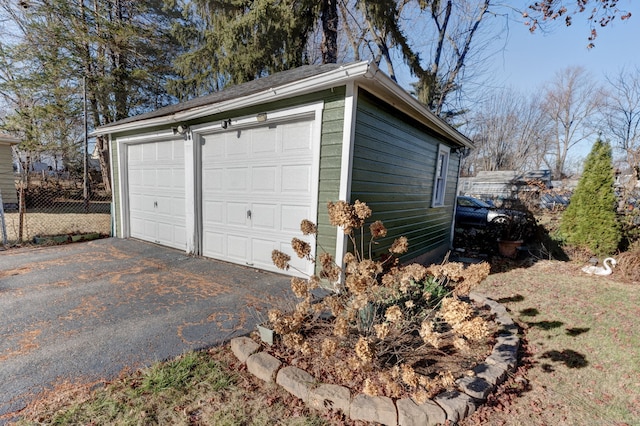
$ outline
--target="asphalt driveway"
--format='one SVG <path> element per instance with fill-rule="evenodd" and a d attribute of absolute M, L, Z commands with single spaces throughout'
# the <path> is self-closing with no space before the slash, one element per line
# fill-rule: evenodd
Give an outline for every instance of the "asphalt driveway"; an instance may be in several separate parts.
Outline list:
<path fill-rule="evenodd" d="M 27 248 L 0 252 L 0 424 L 4 423 L 40 392 L 65 383 L 100 383 L 114 378 L 125 369 L 146 366 L 156 361 L 174 357 L 186 351 L 220 344 L 236 336 L 245 334 L 254 328 L 257 319 L 248 306 L 263 306 L 289 293 L 289 279 L 284 276 L 207 259 L 191 257 L 179 251 L 133 240 L 104 239 L 90 242 L 43 248 Z"/>

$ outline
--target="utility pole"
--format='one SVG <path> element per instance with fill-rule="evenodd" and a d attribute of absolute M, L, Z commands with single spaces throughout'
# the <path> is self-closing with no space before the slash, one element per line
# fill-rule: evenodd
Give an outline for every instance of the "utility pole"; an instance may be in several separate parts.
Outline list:
<path fill-rule="evenodd" d="M 84 168 L 83 189 L 84 207 L 85 213 L 89 213 L 89 197 L 90 193 L 88 172 L 89 174 L 88 155 L 88 128 L 87 105 L 87 101 L 86 76 L 83 76 L 83 102 L 84 136 Z"/>

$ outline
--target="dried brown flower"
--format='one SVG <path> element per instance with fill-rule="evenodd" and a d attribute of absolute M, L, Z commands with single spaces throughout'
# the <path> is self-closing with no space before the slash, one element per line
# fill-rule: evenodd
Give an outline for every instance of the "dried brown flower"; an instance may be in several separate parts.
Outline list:
<path fill-rule="evenodd" d="M 360 337 L 357 342 L 355 346 L 355 351 L 356 355 L 362 362 L 366 364 L 370 364 L 373 360 L 375 356 L 375 344 L 369 339 L 365 337 Z"/>
<path fill-rule="evenodd" d="M 328 296 L 323 299 L 323 303 L 326 307 L 326 308 L 330 310 L 333 316 L 337 317 L 343 312 L 344 308 L 344 307 L 340 301 L 334 296 Z"/>
<path fill-rule="evenodd" d="M 334 328 L 333 332 L 335 336 L 340 337 L 345 337 L 348 335 L 349 331 L 349 324 L 346 318 L 339 316 L 341 317 L 337 317 L 334 324 Z"/>
<path fill-rule="evenodd" d="M 308 280 L 308 286 L 309 290 L 312 290 L 318 288 L 320 285 L 320 278 L 316 275 L 312 275 Z"/>
<path fill-rule="evenodd" d="M 436 348 L 440 348 L 443 342 L 442 339 L 441 334 L 435 331 L 433 324 L 430 320 L 426 320 L 422 322 L 421 327 L 419 331 L 419 334 L 422 338 L 424 342 L 430 344 Z"/>
<path fill-rule="evenodd" d="M 321 253 L 319 257 L 322 268 L 322 275 L 330 280 L 330 281 L 335 282 L 341 277 L 342 271 L 335 263 L 332 254 L 326 253 Z"/>
<path fill-rule="evenodd" d="M 382 238 L 386 236 L 387 234 L 387 230 L 383 223 L 380 220 L 376 221 L 370 225 L 370 230 L 372 238 Z"/>
<path fill-rule="evenodd" d="M 379 387 L 370 379 L 372 378 L 366 378 L 364 382 L 362 391 L 365 395 L 372 396 L 377 396 L 381 394 Z"/>
<path fill-rule="evenodd" d="M 321 353 L 324 358 L 328 358 L 334 355 L 338 348 L 338 342 L 334 339 L 330 338 L 326 338 L 322 343 L 321 348 Z"/>
<path fill-rule="evenodd" d="M 462 301 L 455 297 L 449 297 L 442 300 L 442 305 L 438 315 L 453 327 L 465 321 L 473 316 L 473 309 L 469 304 Z"/>
<path fill-rule="evenodd" d="M 317 225 L 312 222 L 306 219 L 305 219 L 301 221 L 300 229 L 304 236 L 305 235 L 316 235 L 317 233 Z"/>
<path fill-rule="evenodd" d="M 418 376 L 413 368 L 410 365 L 404 364 L 401 367 L 401 373 L 402 381 L 407 385 L 411 387 L 417 387 L 419 383 Z"/>
<path fill-rule="evenodd" d="M 363 259 L 358 265 L 358 272 L 363 275 L 367 275 L 371 277 L 374 277 L 382 272 L 382 265 L 378 262 L 368 259 Z"/>
<path fill-rule="evenodd" d="M 346 279 L 345 285 L 352 293 L 357 295 L 366 292 L 370 284 L 370 280 L 367 276 L 359 275 L 349 275 Z"/>
<path fill-rule="evenodd" d="M 290 256 L 284 253 L 277 250 L 273 250 L 272 253 L 272 261 L 277 268 L 284 270 L 288 270 L 289 268 L 289 261 L 291 260 Z"/>
<path fill-rule="evenodd" d="M 390 248 L 389 251 L 394 254 L 403 254 L 407 252 L 408 250 L 408 241 L 406 237 L 403 236 L 396 239 Z"/>
<path fill-rule="evenodd" d="M 291 246 L 298 257 L 302 259 L 305 258 L 309 258 L 311 251 L 311 245 L 304 241 L 297 238 L 293 238 L 291 242 Z"/>
<path fill-rule="evenodd" d="M 470 320 L 457 324 L 453 327 L 454 331 L 472 341 L 479 341 L 483 339 L 488 336 L 490 332 L 489 327 L 487 323 L 483 318 L 479 317 L 475 317 Z"/>
<path fill-rule="evenodd" d="M 382 340 L 383 340 L 388 336 L 390 329 L 389 324 L 385 322 L 385 323 L 378 324 L 374 324 L 373 327 L 376 333 L 376 337 Z"/>
<path fill-rule="evenodd" d="M 291 288 L 294 294 L 299 298 L 303 298 L 307 297 L 308 293 L 307 285 L 305 281 L 304 280 L 297 277 L 293 277 L 292 279 L 291 277 Z"/>
<path fill-rule="evenodd" d="M 365 220 L 371 216 L 372 212 L 372 210 L 368 207 L 366 203 L 356 200 L 353 206 L 354 211 L 355 215 L 360 221 L 363 224 Z"/>
<path fill-rule="evenodd" d="M 332 226 L 339 226 L 343 228 L 345 234 L 350 234 L 352 231 L 356 224 L 354 219 L 355 213 L 352 206 L 345 201 L 340 200 L 335 203 L 329 201 L 327 206 L 329 215 L 330 222 Z"/>
<path fill-rule="evenodd" d="M 385 316 L 386 320 L 391 323 L 396 323 L 402 320 L 403 316 L 402 310 L 401 310 L 399 306 L 395 305 L 394 305 L 386 309 Z"/>

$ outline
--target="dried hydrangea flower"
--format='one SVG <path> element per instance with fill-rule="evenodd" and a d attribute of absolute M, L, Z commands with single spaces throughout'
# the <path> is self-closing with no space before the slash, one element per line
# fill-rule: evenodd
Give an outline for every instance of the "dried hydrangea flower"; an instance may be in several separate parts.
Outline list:
<path fill-rule="evenodd" d="M 303 259 L 304 258 L 309 258 L 311 251 L 311 245 L 304 241 L 297 238 L 293 238 L 291 242 L 291 246 L 292 248 L 299 258 Z"/>
<path fill-rule="evenodd" d="M 443 342 L 441 334 L 435 331 L 433 324 L 430 320 L 426 320 L 422 322 L 419 333 L 424 342 L 429 344 L 436 348 L 440 348 Z"/>
<path fill-rule="evenodd" d="M 383 223 L 383 222 L 378 220 L 371 224 L 369 228 L 371 233 L 372 238 L 382 238 L 386 236 L 387 234 L 387 230 Z"/>
<path fill-rule="evenodd" d="M 354 225 L 354 216 L 355 214 L 351 205 L 344 201 L 340 200 L 335 203 L 329 201 L 327 205 L 331 226 L 339 226 L 343 228 L 345 234 L 350 234 Z"/>
<path fill-rule="evenodd" d="M 382 273 L 383 269 L 381 264 L 372 260 L 368 259 L 363 259 L 358 265 L 358 270 L 361 274 L 366 275 L 370 275 L 368 276 L 374 277 Z"/>
<path fill-rule="evenodd" d="M 349 275 L 346 279 L 345 285 L 352 293 L 358 295 L 364 293 L 369 288 L 370 280 L 368 277 L 360 275 Z"/>
<path fill-rule="evenodd" d="M 342 317 L 337 317 L 334 323 L 334 327 L 333 332 L 335 336 L 340 337 L 345 337 L 348 335 L 349 331 L 349 324 L 346 318 Z"/>
<path fill-rule="evenodd" d="M 316 235 L 317 233 L 317 228 L 316 224 L 306 219 L 305 219 L 301 221 L 300 229 L 304 236 L 305 235 Z"/>
<path fill-rule="evenodd" d="M 361 202 L 358 200 L 356 200 L 353 206 L 353 209 L 356 216 L 362 222 L 363 222 L 372 215 L 372 211 L 367 205 L 365 202 Z"/>
<path fill-rule="evenodd" d="M 457 324 L 467 320 L 473 316 L 473 308 L 468 304 L 454 297 L 449 297 L 442 300 L 441 308 L 438 315 L 453 327 Z"/>
<path fill-rule="evenodd" d="M 407 385 L 411 387 L 417 387 L 419 382 L 418 376 L 413 368 L 406 364 L 401 365 L 401 373 L 402 381 Z"/>
<path fill-rule="evenodd" d="M 403 254 L 407 252 L 408 250 L 408 241 L 406 237 L 403 236 L 396 239 L 390 248 L 389 251 L 394 254 Z"/>
<path fill-rule="evenodd" d="M 449 371 L 441 371 L 440 373 L 439 371 L 440 380 L 443 386 L 446 387 L 450 387 L 454 385 L 455 383 L 455 378 L 451 372 Z"/>
<path fill-rule="evenodd" d="M 364 382 L 362 391 L 365 395 L 372 396 L 377 396 L 379 395 L 379 391 L 378 386 L 376 386 L 370 378 L 366 378 Z"/>
<path fill-rule="evenodd" d="M 389 324 L 387 323 L 382 323 L 380 324 L 374 324 L 373 327 L 376 333 L 376 337 L 382 340 L 383 340 L 388 336 L 390 329 Z"/>
<path fill-rule="evenodd" d="M 489 335 L 489 327 L 487 323 L 483 318 L 479 317 L 475 317 L 470 320 L 457 324 L 453 327 L 455 332 L 463 336 L 472 341 L 479 341 L 485 338 Z"/>
<path fill-rule="evenodd" d="M 299 298 L 303 298 L 307 297 L 308 293 L 307 285 L 305 281 L 304 280 L 297 277 L 293 277 L 292 279 L 291 277 L 291 288 L 294 294 Z"/>
<path fill-rule="evenodd" d="M 324 358 L 328 358 L 334 355 L 338 348 L 338 343 L 335 339 L 327 338 L 323 340 L 321 347 L 321 353 Z"/>
<path fill-rule="evenodd" d="M 375 344 L 369 339 L 365 337 L 360 337 L 357 342 L 355 346 L 355 351 L 356 355 L 360 360 L 366 364 L 370 364 L 373 360 L 375 356 Z"/>
<path fill-rule="evenodd" d="M 291 260 L 290 256 L 282 252 L 277 250 L 273 250 L 272 253 L 272 261 L 275 266 L 280 269 L 284 270 L 288 270 L 289 268 L 289 261 Z"/>
<path fill-rule="evenodd" d="M 391 323 L 396 323 L 402 320 L 403 316 L 402 310 L 401 310 L 399 306 L 395 305 L 394 305 L 386 309 L 385 316 L 386 320 Z"/>
<path fill-rule="evenodd" d="M 318 288 L 320 285 L 320 278 L 316 275 L 312 275 L 308 280 L 308 286 L 309 290 L 312 290 Z"/>

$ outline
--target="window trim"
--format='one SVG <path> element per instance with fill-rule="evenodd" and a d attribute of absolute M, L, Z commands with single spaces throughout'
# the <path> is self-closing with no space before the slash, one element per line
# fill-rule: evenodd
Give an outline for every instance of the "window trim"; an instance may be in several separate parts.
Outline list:
<path fill-rule="evenodd" d="M 447 184 L 447 179 L 449 168 L 451 148 L 447 146 L 439 143 L 436 159 L 434 178 L 433 185 L 432 207 L 441 207 L 445 205 L 445 200 Z"/>

